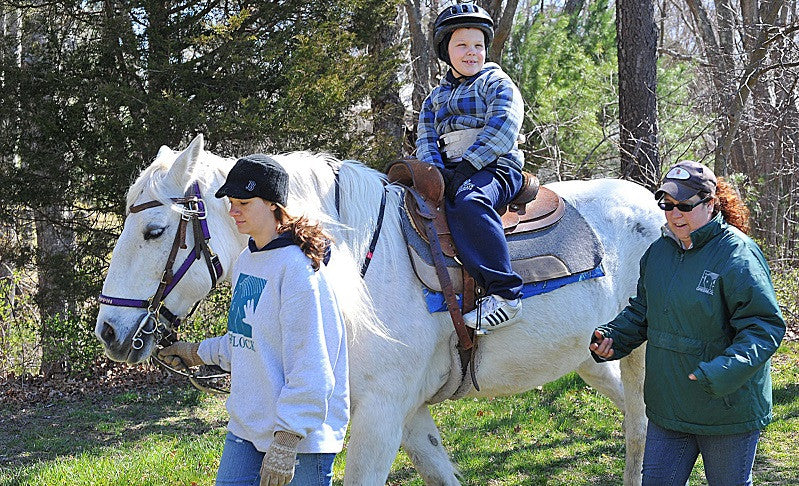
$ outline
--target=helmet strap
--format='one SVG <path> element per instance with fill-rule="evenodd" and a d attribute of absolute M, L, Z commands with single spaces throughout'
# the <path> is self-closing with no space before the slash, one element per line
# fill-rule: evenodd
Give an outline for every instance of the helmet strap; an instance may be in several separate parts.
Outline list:
<path fill-rule="evenodd" d="M 451 70 L 458 75 L 454 77 L 458 80 L 460 80 L 468 77 L 462 73 L 459 72 L 454 66 L 455 65 L 450 64 L 450 66 Z"/>

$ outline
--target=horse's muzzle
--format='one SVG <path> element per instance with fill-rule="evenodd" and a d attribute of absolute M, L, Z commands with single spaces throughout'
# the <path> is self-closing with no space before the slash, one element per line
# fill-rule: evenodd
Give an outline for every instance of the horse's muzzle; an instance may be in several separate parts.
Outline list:
<path fill-rule="evenodd" d="M 112 321 L 108 320 L 104 320 L 96 325 L 95 334 L 102 343 L 104 347 L 105 353 L 111 360 L 119 362 L 126 362 L 129 364 L 137 364 L 146 360 L 149 356 L 154 346 L 154 336 L 152 333 L 132 335 L 135 329 L 130 329 L 127 333 L 121 332 L 120 326 Z M 136 347 L 132 344 L 136 342 Z"/>

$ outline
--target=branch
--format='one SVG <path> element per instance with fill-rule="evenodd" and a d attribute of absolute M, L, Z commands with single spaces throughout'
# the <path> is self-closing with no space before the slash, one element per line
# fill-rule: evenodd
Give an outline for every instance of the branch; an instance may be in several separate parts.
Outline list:
<path fill-rule="evenodd" d="M 740 125 L 745 105 L 762 71 L 758 68 L 765 58 L 768 52 L 766 33 L 767 29 L 763 29 L 758 36 L 758 41 L 755 48 L 750 57 L 750 62 L 746 67 L 742 75 L 739 87 L 736 93 L 732 98 L 728 112 L 726 132 L 719 143 L 721 150 L 717 152 L 715 166 L 722 169 L 722 175 L 726 176 L 727 166 L 733 141 Z M 762 18 L 764 25 L 773 25 L 784 4 L 784 0 L 773 0 L 769 5 L 769 9 Z"/>
<path fill-rule="evenodd" d="M 780 63 L 774 64 L 760 68 L 757 72 L 758 77 L 771 70 L 782 68 L 786 68 L 799 67 L 799 62 L 792 62 L 790 63 Z"/>
<path fill-rule="evenodd" d="M 658 48 L 658 54 L 664 54 L 679 60 L 697 63 L 699 66 L 706 67 L 712 67 L 711 63 L 704 59 L 698 58 L 698 57 L 680 53 L 671 49 L 665 48 Z"/>

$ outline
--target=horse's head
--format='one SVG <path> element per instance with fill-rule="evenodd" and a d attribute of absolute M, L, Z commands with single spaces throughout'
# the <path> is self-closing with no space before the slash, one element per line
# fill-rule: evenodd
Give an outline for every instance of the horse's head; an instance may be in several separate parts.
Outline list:
<path fill-rule="evenodd" d="M 198 135 L 183 152 L 175 152 L 163 146 L 152 164 L 143 171 L 129 190 L 127 200 L 129 211 L 121 234 L 115 246 L 100 300 L 100 307 L 95 332 L 110 359 L 134 364 L 146 360 L 154 349 L 161 328 L 169 328 L 175 320 L 185 316 L 195 303 L 208 294 L 216 280 L 228 276 L 233 262 L 246 241 L 235 229 L 231 219 L 226 215 L 227 203 L 212 196 L 223 182 L 232 162 L 204 151 L 202 135 Z"/>

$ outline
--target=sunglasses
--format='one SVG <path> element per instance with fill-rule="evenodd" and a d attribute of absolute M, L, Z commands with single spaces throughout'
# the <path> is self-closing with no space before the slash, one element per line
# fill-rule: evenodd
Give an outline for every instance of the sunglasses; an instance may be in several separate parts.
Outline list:
<path fill-rule="evenodd" d="M 662 200 L 658 202 L 658 206 L 665 211 L 670 211 L 676 208 L 682 212 L 688 212 L 692 211 L 695 207 L 708 201 L 711 199 L 711 196 L 707 196 L 699 201 L 695 203 L 676 203 L 667 202 Z"/>

